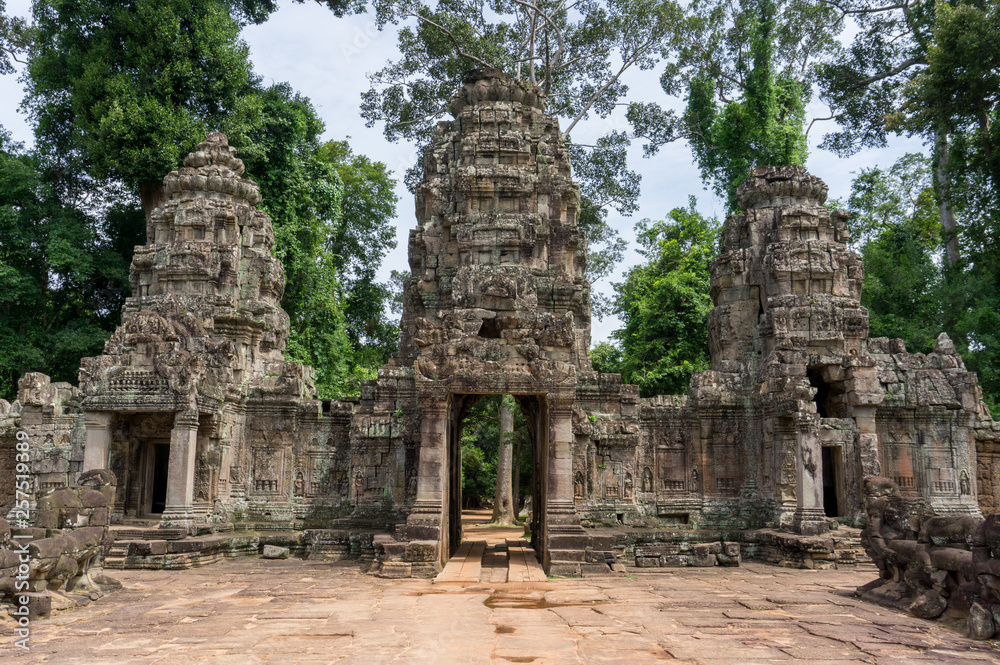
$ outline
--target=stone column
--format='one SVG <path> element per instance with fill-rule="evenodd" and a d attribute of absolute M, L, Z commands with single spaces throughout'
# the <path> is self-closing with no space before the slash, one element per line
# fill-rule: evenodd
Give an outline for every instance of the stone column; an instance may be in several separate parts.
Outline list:
<path fill-rule="evenodd" d="M 576 576 L 580 574 L 586 550 L 590 543 L 590 539 L 582 527 L 575 506 L 573 492 L 572 455 L 573 434 L 572 427 L 572 402 L 562 401 L 550 401 L 547 408 L 549 424 L 548 431 L 548 464 L 545 493 L 545 511 L 542 564 L 548 574 Z"/>
<path fill-rule="evenodd" d="M 107 469 L 109 464 L 109 455 L 111 440 L 111 432 L 110 428 L 113 412 L 103 412 L 87 411 L 83 413 L 86 432 L 83 466 L 82 472 L 98 469 Z"/>
<path fill-rule="evenodd" d="M 858 434 L 858 451 L 861 467 L 861 476 L 860 481 L 863 488 L 864 479 L 868 477 L 876 477 L 882 475 L 875 416 L 876 406 L 853 406 L 853 412 Z"/>
<path fill-rule="evenodd" d="M 573 490 L 571 446 L 573 442 L 572 419 L 572 403 L 562 402 L 553 402 L 548 405 L 549 425 L 547 491 L 546 503 L 548 514 L 575 513 Z"/>
<path fill-rule="evenodd" d="M 170 441 L 165 509 L 161 521 L 161 527 L 191 527 L 196 519 L 193 510 L 194 478 L 198 428 L 198 411 L 189 410 L 180 412 L 175 415 Z"/>
<path fill-rule="evenodd" d="M 413 510 L 407 519 L 406 536 L 409 540 L 435 541 L 438 545 L 437 561 L 442 564 L 448 555 L 446 537 L 443 516 L 445 494 L 447 490 L 446 478 L 447 470 L 447 433 L 448 403 L 444 400 L 429 400 L 422 403 L 421 439 L 418 462 L 417 495 Z"/>
<path fill-rule="evenodd" d="M 814 413 L 805 413 L 799 412 L 794 415 L 796 426 L 796 485 L 797 507 L 793 517 L 793 527 L 796 533 L 807 535 L 817 535 L 827 532 L 829 527 L 823 506 L 823 476 L 821 446 L 819 431 L 819 417 Z"/>

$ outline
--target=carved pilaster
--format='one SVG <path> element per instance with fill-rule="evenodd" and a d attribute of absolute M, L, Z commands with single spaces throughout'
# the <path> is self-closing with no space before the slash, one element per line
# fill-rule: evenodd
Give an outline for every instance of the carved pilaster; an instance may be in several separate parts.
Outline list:
<path fill-rule="evenodd" d="M 198 427 L 198 413 L 194 411 L 185 411 L 176 413 L 171 433 L 166 494 L 166 505 L 161 521 L 161 526 L 180 527 L 191 527 L 196 519 L 192 509 L 194 493 L 194 480 Z"/>

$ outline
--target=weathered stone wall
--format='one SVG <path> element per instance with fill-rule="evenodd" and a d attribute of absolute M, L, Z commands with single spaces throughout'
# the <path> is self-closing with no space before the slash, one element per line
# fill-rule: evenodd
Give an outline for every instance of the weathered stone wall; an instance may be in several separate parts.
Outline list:
<path fill-rule="evenodd" d="M 30 526 L 22 518 L 9 523 L 0 516 L 0 600 L 20 612 L 28 611 L 30 617 L 47 615 L 52 609 L 64 609 L 86 603 L 102 595 L 104 591 L 120 588 L 120 584 L 104 576 L 101 571 L 102 556 L 111 539 L 109 535 L 110 504 L 115 492 L 115 477 L 105 469 L 81 474 L 79 485 L 53 487 L 39 496 Z M 0 614 L 7 609 L 0 605 Z"/>
<path fill-rule="evenodd" d="M 83 423 L 80 414 L 81 395 L 76 388 L 67 383 L 51 383 L 48 376 L 40 373 L 29 373 L 19 380 L 18 399 L 0 413 L 0 483 L 0 508 L 9 507 L 14 501 L 14 484 L 16 473 L 16 433 L 22 430 L 27 446 L 27 468 L 32 480 L 31 492 L 33 497 L 53 488 L 73 484 L 82 468 L 84 437 Z"/>
<path fill-rule="evenodd" d="M 983 452 L 993 450 L 992 428 L 973 374 L 967 372 L 949 339 L 943 334 L 933 354 L 908 354 L 900 340 L 868 339 L 867 313 L 859 302 L 863 273 L 860 256 L 847 247 L 846 214 L 825 209 L 826 185 L 800 167 L 760 168 L 738 191 L 741 213 L 729 217 L 722 232 L 721 250 L 711 267 L 714 307 L 708 319 L 712 370 L 695 374 L 688 395 L 642 399 L 637 410 L 605 389 L 614 380 L 603 376 L 593 382 L 602 388 L 584 388 L 583 374 L 578 374 L 578 416 L 575 421 L 574 482 L 577 509 L 589 524 L 691 525 L 709 529 L 784 527 L 807 533 L 823 532 L 828 514 L 858 525 L 863 519 L 863 478 L 884 473 L 897 477 L 908 500 L 927 503 L 934 511 L 977 513 L 976 444 Z M 978 477 L 992 486 L 991 465 L 980 463 Z M 980 502 L 991 501 L 992 489 L 977 492 Z"/>

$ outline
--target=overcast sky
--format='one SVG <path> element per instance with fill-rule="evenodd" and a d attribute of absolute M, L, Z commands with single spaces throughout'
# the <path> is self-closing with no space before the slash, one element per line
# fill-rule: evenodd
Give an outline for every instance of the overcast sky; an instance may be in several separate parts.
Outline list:
<path fill-rule="evenodd" d="M 367 15 L 337 19 L 329 9 L 314 2 L 302 5 L 283 0 L 278 11 L 263 25 L 245 28 L 243 36 L 250 46 L 254 68 L 268 82 L 286 82 L 311 99 L 326 124 L 326 139 L 348 138 L 355 151 L 387 164 L 398 178 L 418 158 L 413 145 L 388 143 L 380 126 L 367 128 L 359 113 L 360 96 L 369 86 L 366 74 L 379 70 L 386 60 L 398 56 L 394 29 L 379 33 Z M 632 249 L 633 225 L 642 218 L 663 219 L 672 208 L 686 206 L 689 195 L 696 195 L 701 214 L 722 217 L 725 204 L 703 187 L 686 143 L 678 142 L 664 147 L 654 158 L 644 159 L 638 143 L 630 151 L 630 166 L 643 175 L 639 211 L 630 219 L 611 213 L 609 221 L 630 243 L 630 252 L 612 278 L 594 286 L 596 291 L 611 293 L 610 281 L 620 281 L 620 274 L 639 258 Z M 906 151 L 923 151 L 920 140 L 895 139 L 887 149 L 865 151 L 845 161 L 817 147 L 822 135 L 833 128 L 828 122 L 815 124 L 809 138 L 811 150 L 806 167 L 829 185 L 831 198 L 847 199 L 853 173 L 874 165 L 888 166 Z M 24 93 L 17 75 L 0 76 L 0 123 L 19 141 L 32 144 L 31 130 L 18 108 Z M 381 266 L 381 277 L 387 279 L 390 269 L 407 270 L 406 251 L 408 232 L 415 225 L 413 198 L 400 182 L 396 188 L 400 199 L 396 224 L 398 245 Z M 624 80 L 630 87 L 629 101 L 658 101 L 667 106 L 678 104 L 661 92 L 658 82 L 659 69 L 646 72 L 634 71 Z M 604 133 L 610 127 L 623 130 L 628 126 L 621 115 L 581 123 L 574 132 L 574 139 L 583 143 Z M 621 323 L 615 318 L 594 321 L 593 343 L 605 340 Z M 6 0 L 8 15 L 30 15 L 30 0 Z M 809 107 L 810 118 L 829 115 L 826 108 L 816 102 Z"/>

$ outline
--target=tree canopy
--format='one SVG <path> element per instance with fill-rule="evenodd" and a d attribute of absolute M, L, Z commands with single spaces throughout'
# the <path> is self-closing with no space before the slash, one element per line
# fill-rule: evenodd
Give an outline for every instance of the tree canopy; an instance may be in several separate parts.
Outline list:
<path fill-rule="evenodd" d="M 627 113 L 636 135 L 647 140 L 644 147 L 647 156 L 655 154 L 664 144 L 681 139 L 689 141 L 703 179 L 735 211 L 735 190 L 755 165 L 776 165 L 803 164 L 806 157 L 805 107 L 810 98 L 816 60 L 832 50 L 841 25 L 834 12 L 824 4 L 799 0 L 742 0 L 736 3 L 713 0 L 696 0 L 688 6 L 682 20 L 675 25 L 672 46 L 676 53 L 661 74 L 661 86 L 668 95 L 686 97 L 686 106 L 682 115 L 653 103 L 631 102 Z"/>

